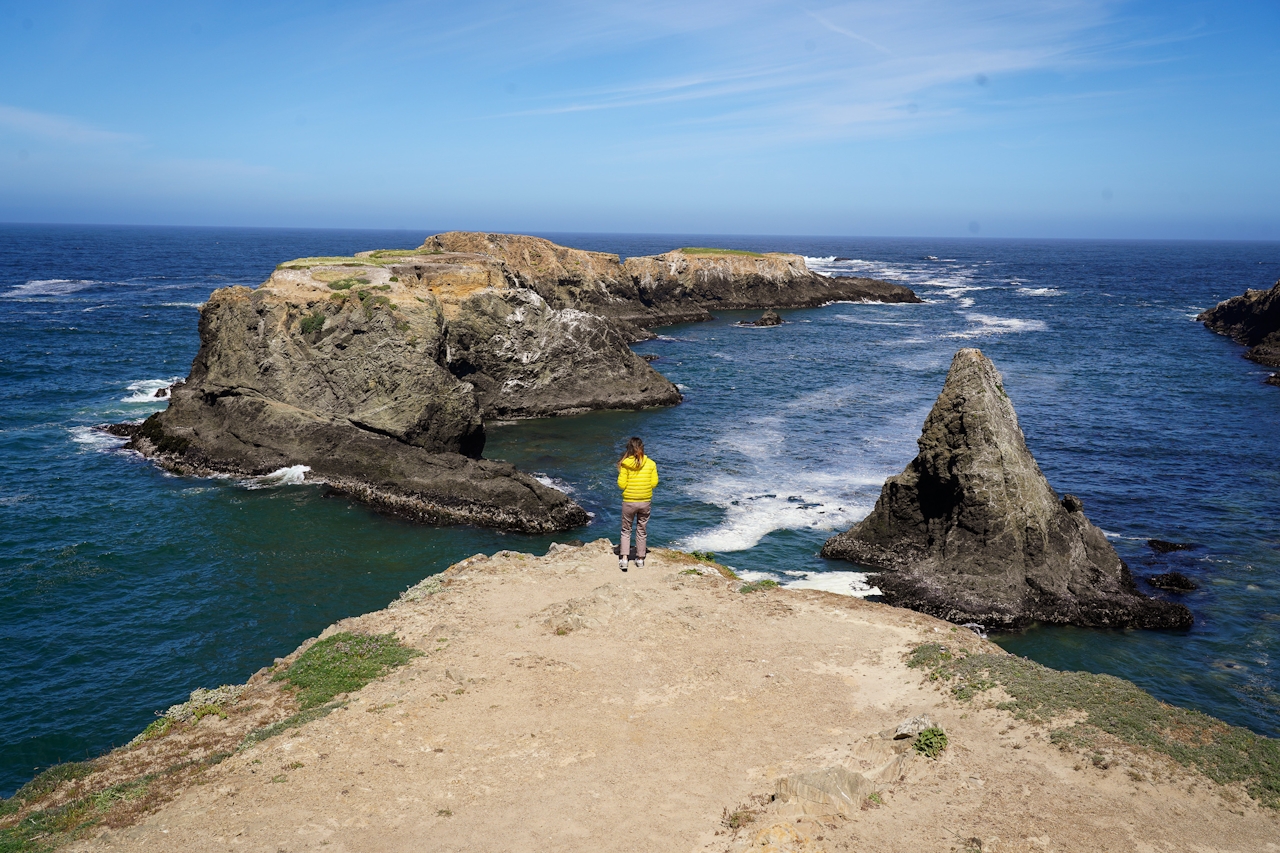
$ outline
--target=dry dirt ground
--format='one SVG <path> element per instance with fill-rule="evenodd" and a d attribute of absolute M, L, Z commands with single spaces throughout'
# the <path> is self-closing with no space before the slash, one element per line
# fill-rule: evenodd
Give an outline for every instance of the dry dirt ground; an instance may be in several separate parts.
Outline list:
<path fill-rule="evenodd" d="M 645 568 L 621 573 L 607 541 L 536 557 L 509 552 L 471 558 L 448 570 L 441 591 L 337 624 L 326 631 L 393 632 L 425 655 L 354 694 L 344 709 L 234 754 L 139 824 L 77 841 L 71 850 L 260 851 L 709 851 L 1280 851 L 1280 822 L 1275 813 L 1190 774 L 1148 763 L 1141 775 L 1123 762 L 1104 771 L 1048 743 L 1041 728 L 1016 722 L 987 696 L 961 703 L 903 663 L 905 652 L 923 641 L 994 651 L 968 631 L 907 611 L 817 591 L 765 590 L 744 595 L 741 585 L 677 552 L 653 552 Z M 847 814 L 805 815 L 773 795 L 779 778 L 839 766 L 872 777 L 882 804 L 863 799 Z M 919 713 L 930 715 L 949 735 L 950 747 L 934 761 L 880 735 Z"/>

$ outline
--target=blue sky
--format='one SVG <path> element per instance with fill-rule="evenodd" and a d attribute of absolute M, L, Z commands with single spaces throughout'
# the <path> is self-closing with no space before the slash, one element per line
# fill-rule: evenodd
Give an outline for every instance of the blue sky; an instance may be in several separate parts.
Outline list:
<path fill-rule="evenodd" d="M 631 232 L 1280 239 L 1280 4 L 1007 0 L 822 3 L 738 2 L 295 2 L 120 3 L 7 0 L 0 8 L 0 221 Z"/>

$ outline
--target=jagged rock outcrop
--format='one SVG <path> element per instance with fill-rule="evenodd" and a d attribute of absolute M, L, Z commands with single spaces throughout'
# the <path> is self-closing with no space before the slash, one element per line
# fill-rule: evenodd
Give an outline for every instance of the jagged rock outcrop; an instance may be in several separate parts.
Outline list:
<path fill-rule="evenodd" d="M 1231 298 L 1200 314 L 1197 318 L 1209 329 L 1227 336 L 1249 348 L 1244 357 L 1266 366 L 1280 368 L 1280 280 L 1269 290 L 1249 289 L 1242 295 Z M 1280 376 L 1273 374 L 1268 380 L 1269 384 L 1280 385 Z"/>
<path fill-rule="evenodd" d="M 944 387 L 926 420 L 918 442 L 919 454 L 900 475 L 887 479 L 872 514 L 849 530 L 826 541 L 822 556 L 851 560 L 875 571 L 874 580 L 890 603 L 922 611 L 958 623 L 977 622 L 986 626 L 1012 628 L 1039 621 L 1097 627 L 1187 628 L 1193 619 L 1184 606 L 1145 597 L 1103 533 L 1086 519 L 1081 502 L 1070 495 L 1059 501 L 1026 446 L 1015 412 L 994 365 L 977 349 L 961 349 L 954 358 Z"/>
<path fill-rule="evenodd" d="M 420 251 L 479 253 L 503 261 L 521 285 L 535 291 L 556 308 L 576 308 L 612 319 L 624 327 L 648 327 L 708 319 L 712 310 L 815 307 L 832 301 L 921 302 L 909 288 L 887 282 L 862 278 L 830 278 L 808 270 L 801 256 L 782 253 L 762 254 L 724 250 L 679 249 L 656 256 L 632 257 L 622 262 L 618 255 L 571 249 L 537 237 L 473 232 L 449 232 L 428 237 Z"/>

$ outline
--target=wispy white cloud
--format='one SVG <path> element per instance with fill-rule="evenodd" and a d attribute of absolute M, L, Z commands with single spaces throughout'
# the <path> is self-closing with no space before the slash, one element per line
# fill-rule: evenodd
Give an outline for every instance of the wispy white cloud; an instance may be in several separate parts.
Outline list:
<path fill-rule="evenodd" d="M 837 33 L 870 46 L 883 53 L 892 55 L 892 51 L 876 42 L 849 29 L 836 25 L 817 13 L 810 11 L 807 14 L 827 30 Z"/>
<path fill-rule="evenodd" d="M 807 10 L 772 1 L 740 5 L 717 3 L 647 6 L 642 25 L 635 10 L 602 3 L 591 10 L 575 6 L 580 19 L 555 33 L 557 54 L 596 54 L 604 48 L 618 58 L 616 72 L 601 75 L 609 84 L 575 88 L 571 73 L 522 97 L 522 109 L 497 111 L 502 118 L 628 110 L 628 121 L 643 124 L 651 137 L 660 124 L 679 134 L 680 145 L 697 145 L 696 133 L 767 143 L 801 138 L 881 135 L 977 121 L 982 114 L 1034 105 L 1036 87 L 1020 91 L 1016 81 L 1038 74 L 1074 75 L 1073 94 L 1086 97 L 1093 85 L 1102 99 L 1115 82 L 1080 83 L 1081 75 L 1152 62 L 1151 47 L 1178 39 L 1129 22 L 1117 27 L 1124 7 L 1114 0 L 979 0 L 958 4 L 944 0 L 904 0 L 892 4 L 856 0 Z M 653 50 L 661 57 L 648 63 L 627 58 Z M 547 15 L 559 21 L 567 7 Z M 847 49 L 850 40 L 871 49 Z"/>
<path fill-rule="evenodd" d="M 140 136 L 101 129 L 73 118 L 54 114 L 34 111 L 8 105 L 0 104 L 0 126 L 13 132 L 46 140 L 79 145 L 95 145 L 140 142 Z"/>

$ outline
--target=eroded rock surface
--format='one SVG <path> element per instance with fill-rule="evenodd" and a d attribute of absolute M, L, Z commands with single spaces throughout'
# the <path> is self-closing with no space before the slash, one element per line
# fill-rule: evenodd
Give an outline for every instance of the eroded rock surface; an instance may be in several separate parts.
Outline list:
<path fill-rule="evenodd" d="M 1196 317 L 1209 329 L 1228 336 L 1249 348 L 1244 356 L 1262 365 L 1280 368 L 1280 280 L 1270 290 L 1250 289 L 1242 295 L 1226 300 Z M 1274 373 L 1268 384 L 1280 384 Z"/>
<path fill-rule="evenodd" d="M 874 579 L 889 601 L 959 623 L 977 622 L 987 626 L 1014 627 L 1037 621 L 1104 627 L 1186 628 L 1193 617 L 1184 606 L 1145 597 L 1138 590 L 1129 571 L 1099 529 L 1089 522 L 1078 499 L 1059 500 L 1031 456 L 996 367 L 978 349 L 962 349 L 956 354 L 942 392 L 926 420 L 918 442 L 919 454 L 902 473 L 887 480 L 872 514 L 849 530 L 826 541 L 823 556 L 847 559 L 878 571 Z"/>
<path fill-rule="evenodd" d="M 712 310 L 813 307 L 833 301 L 921 302 L 909 288 L 879 280 L 860 278 L 830 278 L 808 270 L 801 255 L 679 249 L 656 256 L 631 257 L 622 262 L 618 255 L 571 249 L 537 237 L 473 232 L 450 232 L 429 237 L 422 251 L 461 252 L 487 255 L 503 261 L 522 286 L 532 289 L 557 308 L 576 308 L 610 318 L 625 327 L 647 327 L 708 319 Z"/>

